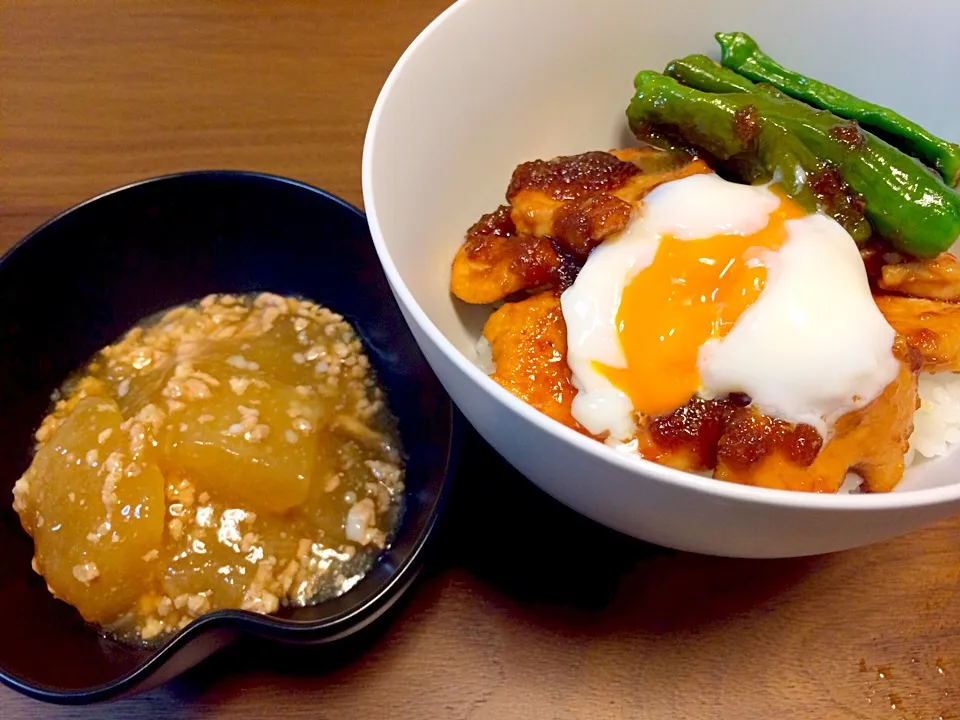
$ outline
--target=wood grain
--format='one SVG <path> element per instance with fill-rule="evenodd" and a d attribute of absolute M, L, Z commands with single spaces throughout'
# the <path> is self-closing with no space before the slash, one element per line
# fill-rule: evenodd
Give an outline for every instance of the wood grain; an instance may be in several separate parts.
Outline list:
<path fill-rule="evenodd" d="M 0 718 L 193 717 L 254 718 L 527 718 L 619 720 L 625 718 L 882 718 L 920 720 L 960 717 L 960 522 L 954 521 L 872 548 L 813 559 L 757 562 L 716 559 L 672 552 L 620 537 L 579 518 L 537 492 L 472 437 L 446 525 L 443 549 L 388 628 L 366 640 L 365 652 L 340 655 L 243 644 L 230 649 L 168 687 L 106 707 L 54 709 L 0 688 Z M 383 79 L 405 46 L 448 0 L 249 0 L 137 1 L 5 0 L 0 6 L 0 247 L 7 247 L 48 217 L 87 197 L 138 178 L 192 168 L 247 168 L 296 177 L 360 203 L 360 155 L 367 118 Z"/>

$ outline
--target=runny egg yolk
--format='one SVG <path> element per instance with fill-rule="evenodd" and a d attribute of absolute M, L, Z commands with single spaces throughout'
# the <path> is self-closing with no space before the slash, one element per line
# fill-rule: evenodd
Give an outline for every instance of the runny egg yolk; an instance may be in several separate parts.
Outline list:
<path fill-rule="evenodd" d="M 807 215 L 800 207 L 781 192 L 776 190 L 781 202 L 763 229 L 751 235 L 726 234 L 695 240 L 681 240 L 668 236 L 661 238 L 653 261 L 636 275 L 624 289 L 616 318 L 618 335 L 627 365 L 623 369 L 595 362 L 596 369 L 631 399 L 635 411 L 644 415 L 660 415 L 681 407 L 700 389 L 698 357 L 701 346 L 709 340 L 724 337 L 733 327 L 740 315 L 757 300 L 764 287 L 767 272 L 762 260 L 763 251 L 777 251 L 787 239 L 786 222 Z"/>

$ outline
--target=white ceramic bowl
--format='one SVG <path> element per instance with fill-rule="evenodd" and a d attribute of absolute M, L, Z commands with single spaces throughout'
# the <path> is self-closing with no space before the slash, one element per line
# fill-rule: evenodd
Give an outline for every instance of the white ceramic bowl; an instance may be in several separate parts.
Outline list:
<path fill-rule="evenodd" d="M 960 138 L 960 93 L 950 92 L 960 55 L 954 32 L 960 18 L 960 5 L 939 0 L 810 0 L 800 3 L 694 0 L 654 3 L 634 0 L 461 0 L 440 16 L 412 43 L 389 76 L 372 114 L 363 155 L 363 193 L 373 238 L 395 295 L 427 359 L 458 406 L 486 440 L 541 489 L 586 516 L 635 537 L 679 549 L 727 556 L 778 557 L 823 553 L 864 545 L 901 534 L 960 511 L 959 454 L 913 468 L 895 492 L 884 495 L 814 495 L 741 486 L 699 477 L 621 455 L 546 418 L 498 386 L 474 366 L 476 341 L 488 311 L 456 302 L 448 291 L 450 264 L 468 226 L 500 203 L 513 169 L 520 161 L 633 144 L 623 116 L 637 70 L 662 69 L 669 60 L 700 51 L 717 57 L 714 31 L 745 30 L 786 64 L 897 109 L 947 137 Z"/>

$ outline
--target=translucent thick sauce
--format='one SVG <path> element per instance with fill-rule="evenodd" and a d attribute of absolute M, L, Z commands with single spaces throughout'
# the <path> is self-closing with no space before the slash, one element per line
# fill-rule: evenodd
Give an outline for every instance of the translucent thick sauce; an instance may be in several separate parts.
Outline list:
<path fill-rule="evenodd" d="M 133 329 L 119 342 L 102 350 L 81 374 L 66 383 L 37 433 L 36 459 L 14 488 L 14 507 L 35 543 L 34 569 L 44 577 L 52 593 L 121 640 L 141 642 L 159 638 L 211 610 L 235 607 L 269 614 L 282 605 L 306 605 L 345 592 L 363 576 L 390 539 L 402 509 L 403 467 L 395 423 L 356 335 L 342 317 L 309 302 L 266 294 L 255 296 L 209 296 L 198 305 L 175 308 L 155 323 Z"/>

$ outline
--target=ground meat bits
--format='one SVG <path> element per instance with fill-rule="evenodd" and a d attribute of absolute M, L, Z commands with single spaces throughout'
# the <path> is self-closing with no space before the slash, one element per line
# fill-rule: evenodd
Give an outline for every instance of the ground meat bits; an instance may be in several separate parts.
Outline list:
<path fill-rule="evenodd" d="M 635 164 L 620 160 L 609 152 L 593 151 L 574 156 L 563 156 L 548 160 L 537 160 L 521 164 L 515 169 L 507 191 L 507 198 L 510 202 L 521 190 L 538 190 L 547 193 L 555 200 L 573 200 L 592 193 L 617 189 L 641 171 Z"/>

